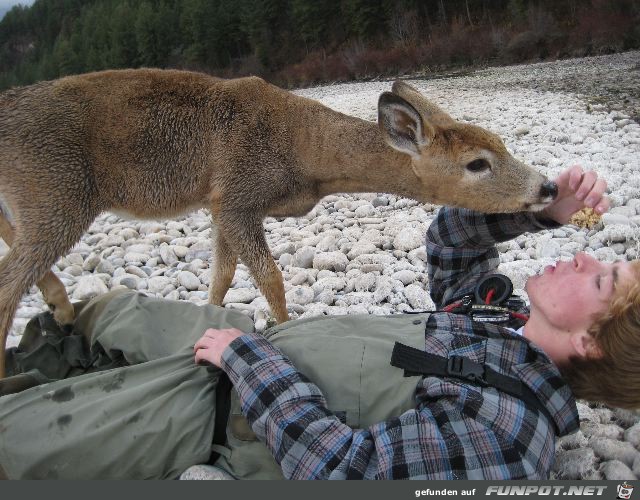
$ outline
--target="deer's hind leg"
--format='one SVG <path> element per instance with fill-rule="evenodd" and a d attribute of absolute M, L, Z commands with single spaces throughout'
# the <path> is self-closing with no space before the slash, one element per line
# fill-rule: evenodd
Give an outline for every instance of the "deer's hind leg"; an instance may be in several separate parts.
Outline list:
<path fill-rule="evenodd" d="M 69 300 L 65 287 L 55 274 L 50 269 L 36 284 L 41 291 L 45 301 L 52 312 L 57 323 L 65 329 L 74 323 L 74 309 Z M 0 236 L 9 246 L 13 246 L 15 233 L 14 229 L 3 213 L 0 210 Z"/>
<path fill-rule="evenodd" d="M 6 340 L 18 305 L 22 297 L 34 283 L 40 282 L 59 256 L 63 254 L 78 241 L 99 211 L 93 210 L 85 206 L 84 211 L 66 210 L 66 205 L 62 202 L 56 205 L 57 211 L 52 214 L 50 207 L 30 207 L 26 210 L 18 210 L 19 217 L 15 225 L 13 243 L 9 252 L 0 262 L 0 378 L 5 377 L 5 354 Z M 73 205 L 81 202 L 74 199 Z M 27 220 L 29 224 L 21 224 Z"/>

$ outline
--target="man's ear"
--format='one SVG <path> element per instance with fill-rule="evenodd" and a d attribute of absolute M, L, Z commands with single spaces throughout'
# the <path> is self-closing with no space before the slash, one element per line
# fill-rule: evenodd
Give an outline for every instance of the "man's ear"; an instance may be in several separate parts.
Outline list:
<path fill-rule="evenodd" d="M 378 108 L 378 120 L 379 126 L 385 140 L 390 146 L 399 151 L 414 156 L 420 156 L 420 148 L 428 145 L 433 138 L 435 131 L 431 125 L 424 122 L 420 114 L 411 104 L 401 97 L 391 92 L 385 92 L 379 97 Z"/>
<path fill-rule="evenodd" d="M 578 355 L 580 357 L 584 359 L 589 358 L 596 358 L 602 356 L 602 352 L 595 339 L 590 334 L 585 331 L 582 331 L 571 334 L 570 341 L 574 350 Z"/>

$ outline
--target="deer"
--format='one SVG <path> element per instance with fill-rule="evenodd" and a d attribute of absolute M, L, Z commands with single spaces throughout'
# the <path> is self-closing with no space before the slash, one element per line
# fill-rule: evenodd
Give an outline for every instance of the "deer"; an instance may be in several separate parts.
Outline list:
<path fill-rule="evenodd" d="M 255 77 L 221 79 L 201 73 L 174 70 L 134 69 L 105 71 L 76 75 L 4 91 L 0 96 L 0 235 L 11 248 L 0 263 L 0 378 L 5 377 L 5 343 L 20 299 L 36 283 L 57 322 L 67 328 L 74 323 L 74 310 L 64 286 L 51 270 L 54 263 L 74 246 L 99 214 L 106 211 L 142 219 L 170 218 L 201 208 L 209 208 L 212 218 L 212 277 L 208 301 L 219 306 L 231 284 L 239 257 L 245 263 L 278 322 L 288 321 L 283 279 L 267 244 L 262 222 L 265 217 L 304 216 L 326 195 L 337 193 L 384 192 L 428 203 L 458 206 L 486 212 L 540 211 L 557 196 L 557 185 L 511 155 L 498 135 L 475 125 L 457 121 L 411 86 L 399 80 L 379 96 L 377 123 L 341 113 Z"/>

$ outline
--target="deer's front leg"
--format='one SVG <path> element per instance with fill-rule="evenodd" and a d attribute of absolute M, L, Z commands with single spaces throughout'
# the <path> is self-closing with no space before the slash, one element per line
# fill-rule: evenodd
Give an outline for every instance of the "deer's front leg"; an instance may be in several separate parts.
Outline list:
<path fill-rule="evenodd" d="M 219 223 L 218 231 L 228 246 L 236 252 L 249 269 L 262 293 L 271 307 L 272 313 L 279 323 L 289 320 L 286 305 L 282 274 L 275 263 L 265 237 L 261 218 L 238 211 L 221 213 L 218 219 Z M 224 292 L 231 282 L 232 273 Z M 233 266 L 235 270 L 235 259 Z"/>

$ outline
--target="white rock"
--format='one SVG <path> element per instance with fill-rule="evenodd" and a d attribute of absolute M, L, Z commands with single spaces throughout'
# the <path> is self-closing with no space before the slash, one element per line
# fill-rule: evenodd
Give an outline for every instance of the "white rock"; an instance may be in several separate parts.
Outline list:
<path fill-rule="evenodd" d="M 329 252 L 338 250 L 337 243 L 339 236 L 335 234 L 330 234 L 328 235 L 324 235 L 316 245 L 316 251 L 321 252 Z"/>
<path fill-rule="evenodd" d="M 139 234 L 144 236 L 159 232 L 165 229 L 165 225 L 157 222 L 147 222 L 140 225 Z"/>
<path fill-rule="evenodd" d="M 420 286 L 416 284 L 409 284 L 404 291 L 404 295 L 413 309 L 418 310 L 435 310 L 435 306 L 428 293 Z"/>
<path fill-rule="evenodd" d="M 357 241 L 351 248 L 347 255 L 348 259 L 351 260 L 361 255 L 367 254 L 371 254 L 376 252 L 377 248 L 374 244 L 368 241 Z"/>
<path fill-rule="evenodd" d="M 141 235 L 135 229 L 131 228 L 125 228 L 121 230 L 120 230 L 118 234 L 113 236 L 118 237 L 118 236 L 126 241 L 132 239 L 137 238 Z"/>
<path fill-rule="evenodd" d="M 125 272 L 132 275 L 136 276 L 140 278 L 148 278 L 148 276 L 143 270 L 138 267 L 134 266 L 128 266 L 125 268 Z"/>
<path fill-rule="evenodd" d="M 225 307 L 243 312 L 244 313 L 251 317 L 253 317 L 255 313 L 256 309 L 255 307 L 250 304 L 242 303 L 227 303 Z"/>
<path fill-rule="evenodd" d="M 83 274 L 83 270 L 81 266 L 75 265 L 74 265 L 66 267 L 63 271 L 63 272 L 71 276 L 78 277 L 82 275 Z"/>
<path fill-rule="evenodd" d="M 602 215 L 602 221 L 605 227 L 613 225 L 617 225 L 630 226 L 631 222 L 628 216 L 620 214 L 606 213 Z"/>
<path fill-rule="evenodd" d="M 416 228 L 410 227 L 401 230 L 395 237 L 393 241 L 393 245 L 396 249 L 408 252 L 421 246 L 424 242 L 425 235 L 423 231 L 421 231 Z"/>
<path fill-rule="evenodd" d="M 622 438 L 624 430 L 616 424 L 609 424 L 589 422 L 585 422 L 580 426 L 585 437 L 589 438 L 594 437 L 603 437 L 618 440 Z"/>
<path fill-rule="evenodd" d="M 92 253 L 87 258 L 84 262 L 83 265 L 83 270 L 91 272 L 94 271 L 97 266 L 101 261 L 101 259 L 98 254 Z"/>
<path fill-rule="evenodd" d="M 611 214 L 623 216 L 629 218 L 636 215 L 636 211 L 635 207 L 627 206 L 621 206 L 617 207 L 612 207 L 609 212 L 610 215 L 606 218 L 609 219 Z"/>
<path fill-rule="evenodd" d="M 125 262 L 130 263 L 146 263 L 148 259 L 149 261 L 150 256 L 147 254 L 131 252 L 129 252 L 124 255 L 124 258 Z"/>
<path fill-rule="evenodd" d="M 589 443 L 595 454 L 605 460 L 620 460 L 628 466 L 631 467 L 635 459 L 639 453 L 631 443 L 627 442 L 623 442 L 607 438 L 596 437 L 591 439 Z"/>
<path fill-rule="evenodd" d="M 138 243 L 134 244 L 128 245 L 123 245 L 124 248 L 126 248 L 127 253 L 136 253 L 149 254 L 153 251 L 153 246 L 148 244 L 143 244 Z"/>
<path fill-rule="evenodd" d="M 640 215 L 640 198 L 634 198 L 627 201 L 626 206 L 634 209 L 636 213 L 636 214 Z"/>
<path fill-rule="evenodd" d="M 76 300 L 86 300 L 108 292 L 108 288 L 102 280 L 92 275 L 88 275 L 80 278 L 76 287 L 73 293 L 72 298 Z"/>
<path fill-rule="evenodd" d="M 179 261 L 176 255 L 174 248 L 166 244 L 159 247 L 159 254 L 164 264 L 170 267 Z"/>
<path fill-rule="evenodd" d="M 379 276 L 376 282 L 376 286 L 373 297 L 376 303 L 380 303 L 384 301 L 389 299 L 393 294 L 394 286 L 396 281 L 394 279 L 387 276 Z"/>
<path fill-rule="evenodd" d="M 415 265 L 419 264 L 424 267 L 427 257 L 426 249 L 424 245 L 412 250 L 408 253 L 407 257 L 411 263 Z"/>
<path fill-rule="evenodd" d="M 75 265 L 81 267 L 84 265 L 84 260 L 81 254 L 79 253 L 71 253 L 66 256 L 66 260 L 69 266 L 70 265 Z"/>
<path fill-rule="evenodd" d="M 185 287 L 187 290 L 192 291 L 196 290 L 200 287 L 201 283 L 196 275 L 189 271 L 181 271 L 178 275 L 177 280 L 180 285 Z"/>
<path fill-rule="evenodd" d="M 317 305 L 323 305 L 330 306 L 334 304 L 335 300 L 335 293 L 330 290 L 323 290 L 315 296 L 314 300 Z M 309 309 L 307 306 L 307 313 Z M 314 305 L 313 303 L 308 306 Z"/>
<path fill-rule="evenodd" d="M 635 475 L 639 477 L 640 477 L 640 455 L 634 459 L 634 462 L 632 466 L 632 470 Z"/>
<path fill-rule="evenodd" d="M 173 285 L 173 280 L 165 276 L 157 276 L 148 279 L 148 288 L 149 292 L 154 293 L 160 293 L 169 285 Z"/>
<path fill-rule="evenodd" d="M 554 259 L 559 257 L 561 248 L 559 243 L 551 239 L 552 240 L 545 240 L 541 241 L 537 248 L 538 258 L 549 258 Z"/>
<path fill-rule="evenodd" d="M 367 203 L 367 204 L 360 206 L 359 207 L 355 209 L 355 216 L 360 218 L 365 217 L 371 217 L 375 215 L 376 214 L 376 210 L 375 209 L 372 205 Z"/>
<path fill-rule="evenodd" d="M 596 470 L 597 459 L 593 450 L 589 448 L 582 448 L 578 449 L 557 452 L 553 467 L 553 471 L 556 475 L 557 479 L 566 480 L 586 479 L 593 476 Z"/>
<path fill-rule="evenodd" d="M 133 290 L 137 290 L 138 286 L 139 278 L 135 276 L 131 275 L 125 275 L 118 278 L 113 282 L 126 287 Z"/>
<path fill-rule="evenodd" d="M 112 264 L 108 260 L 102 259 L 97 265 L 94 270 L 98 273 L 105 273 L 110 274 L 112 275 L 114 271 L 114 268 Z"/>
<path fill-rule="evenodd" d="M 293 257 L 292 255 L 288 253 L 283 253 L 278 260 L 278 262 L 283 268 L 291 264 Z"/>
<path fill-rule="evenodd" d="M 573 449 L 582 448 L 588 445 L 588 439 L 584 435 L 580 429 L 578 431 L 568 435 L 566 435 L 557 439 L 556 446 L 559 449 L 566 450 Z"/>
<path fill-rule="evenodd" d="M 353 284 L 355 291 L 360 292 L 373 290 L 376 284 L 376 276 L 372 273 L 365 273 L 354 279 L 354 284 Z"/>
<path fill-rule="evenodd" d="M 624 481 L 625 480 L 636 480 L 637 476 L 632 471 L 626 464 L 618 460 L 612 460 L 601 463 L 600 468 L 606 480 Z"/>
<path fill-rule="evenodd" d="M 178 259 L 184 259 L 189 251 L 189 248 L 185 246 L 181 245 L 173 245 L 172 248 L 175 254 Z"/>
<path fill-rule="evenodd" d="M 28 307 L 29 306 L 24 306 L 17 309 L 15 317 L 18 318 L 23 318 L 30 319 L 34 316 L 42 312 L 40 308 Z"/>
<path fill-rule="evenodd" d="M 625 428 L 634 426 L 640 423 L 640 412 L 631 410 L 616 408 L 613 411 L 613 418 L 618 422 Z"/>
<path fill-rule="evenodd" d="M 304 271 L 299 271 L 294 274 L 289 281 L 290 285 L 298 286 L 303 284 L 307 282 L 308 278 L 308 274 Z"/>
<path fill-rule="evenodd" d="M 324 303 L 314 303 L 308 305 L 305 312 L 300 316 L 301 319 L 304 318 L 322 316 L 327 314 L 328 305 Z"/>
<path fill-rule="evenodd" d="M 315 293 L 310 287 L 306 286 L 298 286 L 287 292 L 285 296 L 287 303 L 302 305 L 310 304 L 314 299 Z"/>
<path fill-rule="evenodd" d="M 308 246 L 304 246 L 296 251 L 293 255 L 291 265 L 295 267 L 306 268 L 311 268 L 313 265 L 314 257 L 316 252 L 314 247 Z"/>
<path fill-rule="evenodd" d="M 257 295 L 257 291 L 255 289 L 247 288 L 235 288 L 227 291 L 227 292 L 223 301 L 223 305 L 226 305 L 228 303 L 251 303 L 255 299 Z"/>
<path fill-rule="evenodd" d="M 295 252 L 295 245 L 291 242 L 285 242 L 287 243 L 280 244 L 274 247 L 271 251 L 274 259 L 277 260 L 285 253 L 292 254 Z"/>
<path fill-rule="evenodd" d="M 328 277 L 319 278 L 312 286 L 312 288 L 317 295 L 325 291 L 329 291 L 333 292 L 342 290 L 346 287 L 346 282 L 345 278 L 332 276 Z"/>
<path fill-rule="evenodd" d="M 363 304 L 356 304 L 348 306 L 347 310 L 347 314 L 352 315 L 368 315 L 368 308 Z"/>
<path fill-rule="evenodd" d="M 343 253 L 338 251 L 339 252 L 328 252 L 316 254 L 313 258 L 313 268 L 320 270 L 344 271 L 349 263 L 347 256 Z"/>
<path fill-rule="evenodd" d="M 412 271 L 404 269 L 406 270 L 401 270 L 396 272 L 391 275 L 392 278 L 401 281 L 404 285 L 408 285 L 416 281 L 417 277 L 416 273 Z"/>
<path fill-rule="evenodd" d="M 599 260 L 605 262 L 612 262 L 616 261 L 618 257 L 614 249 L 607 247 L 597 249 L 594 253 L 594 257 Z"/>

